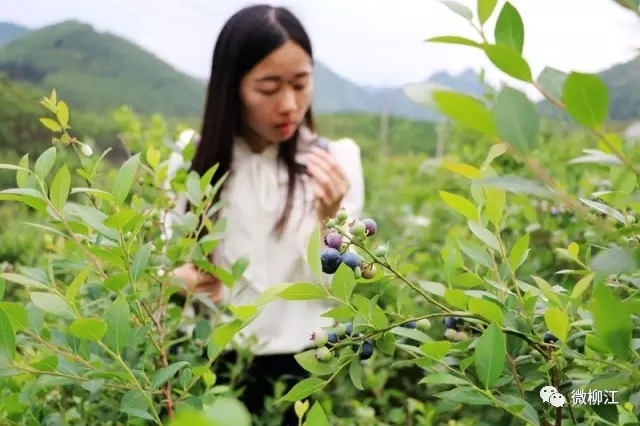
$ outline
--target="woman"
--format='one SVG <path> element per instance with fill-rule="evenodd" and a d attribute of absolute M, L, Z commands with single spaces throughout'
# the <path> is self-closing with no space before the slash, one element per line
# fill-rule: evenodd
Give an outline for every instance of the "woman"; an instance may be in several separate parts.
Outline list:
<path fill-rule="evenodd" d="M 249 258 L 249 265 L 240 281 L 230 291 L 215 278 L 187 264 L 172 272 L 191 289 L 208 293 L 214 302 L 235 305 L 249 304 L 272 285 L 288 282 L 308 282 L 314 279 L 306 260 L 307 245 L 314 230 L 343 207 L 353 216 L 360 216 L 363 207 L 364 189 L 360 151 L 356 144 L 348 139 L 328 144 L 328 152 L 318 147 L 321 141 L 315 133 L 311 106 L 313 90 L 313 58 L 310 40 L 299 20 L 286 8 L 258 5 L 242 9 L 231 17 L 222 29 L 215 47 L 201 134 L 190 169 L 202 175 L 215 164 L 219 165 L 211 183 L 216 182 L 229 171 L 219 198 L 225 203 L 219 215 L 226 223 L 224 237 L 211 257 L 217 266 L 229 270 L 236 259 Z M 267 305 L 256 320 L 244 330 L 243 337 L 257 339 L 258 343 L 250 348 L 255 357 L 246 376 L 253 380 L 246 385 L 242 399 L 252 413 L 261 415 L 265 398 L 273 395 L 273 380 L 285 380 L 289 389 L 306 375 L 293 356 L 308 348 L 312 331 L 331 324 L 330 320 L 320 316 L 329 309 L 326 304 L 318 301 L 291 301 L 277 300 Z M 289 407 L 282 425 L 298 425 L 293 408 Z"/>

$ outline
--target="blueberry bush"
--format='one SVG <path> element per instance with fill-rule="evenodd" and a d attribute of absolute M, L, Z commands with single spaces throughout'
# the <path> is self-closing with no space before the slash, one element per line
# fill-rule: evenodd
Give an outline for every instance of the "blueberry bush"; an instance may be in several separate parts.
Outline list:
<path fill-rule="evenodd" d="M 442 88 L 411 87 L 407 93 L 417 101 L 436 108 L 452 121 L 445 157 L 437 159 L 401 158 L 367 161 L 367 218 L 351 218 L 343 210 L 312 235 L 306 256 L 317 282 L 278 284 L 249 306 L 222 306 L 188 290 L 167 272 L 188 261 L 215 275 L 229 288 L 242 276 L 250 259 L 239 260 L 228 272 L 206 261 L 224 230 L 224 223 L 206 219 L 222 207 L 212 201 L 222 182 L 210 182 L 214 168 L 201 177 L 181 170 L 166 188 L 168 156 L 175 147 L 167 142 L 168 128 L 158 116 L 146 124 L 123 109 L 117 115 L 128 159 L 116 171 L 105 165 L 105 153 L 73 136 L 69 109 L 54 91 L 40 103 L 46 114 L 40 122 L 54 134 L 53 145 L 32 162 L 27 154 L 14 164 L 0 164 L 0 168 L 15 173 L 15 186 L 0 191 L 0 199 L 28 212 L 31 234 L 16 244 L 41 244 L 37 258 L 15 262 L 32 265 L 0 270 L 0 416 L 6 424 L 87 425 L 249 425 L 253 422 L 236 395 L 242 390 L 218 380 L 215 370 L 221 353 L 264 306 L 277 298 L 294 301 L 324 299 L 334 303 L 325 316 L 334 319 L 334 326 L 310 334 L 309 349 L 295 358 L 311 375 L 285 394 L 278 386 L 268 417 L 258 424 L 279 425 L 276 414 L 284 405 L 293 403 L 303 426 L 347 425 L 636 425 L 640 414 L 640 295 L 637 211 L 638 151 L 607 128 L 608 89 L 596 75 L 546 68 L 536 80 L 522 54 L 526 30 L 518 10 L 508 1 L 497 11 L 497 0 L 479 0 L 476 12 L 450 0 L 444 4 L 477 30 L 478 40 L 449 35 L 429 40 L 481 49 L 496 67 L 514 79 L 533 85 L 573 123 L 551 126 L 522 92 L 507 85 L 481 99 Z M 185 196 L 194 208 L 177 223 L 174 234 L 168 236 L 161 220 L 176 202 L 171 193 Z M 174 302 L 174 294 L 206 309 L 188 317 Z M 488 34 L 484 24 L 497 13 L 494 34 Z M 638 0 L 628 0 L 623 6 L 638 14 Z M 232 369 L 240 377 L 245 359 Z M 330 285 L 324 285 L 323 273 L 333 276 Z M 187 146 L 185 157 L 193 156 L 193 145 Z M 564 407 L 550 404 L 564 398 Z"/>

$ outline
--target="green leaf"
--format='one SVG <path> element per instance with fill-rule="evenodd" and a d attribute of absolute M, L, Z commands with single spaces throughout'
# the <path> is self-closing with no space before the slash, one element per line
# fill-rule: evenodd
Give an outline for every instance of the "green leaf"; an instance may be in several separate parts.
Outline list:
<path fill-rule="evenodd" d="M 463 290 L 457 289 L 447 289 L 444 296 L 445 301 L 450 304 L 454 308 L 462 310 L 466 310 L 468 304 L 469 298 Z"/>
<path fill-rule="evenodd" d="M 306 416 L 303 426 L 331 426 L 328 418 L 319 402 L 315 401 Z"/>
<path fill-rule="evenodd" d="M 211 358 L 222 351 L 230 343 L 237 333 L 245 327 L 247 323 L 239 320 L 233 320 L 233 321 L 217 326 L 213 331 L 208 349 L 209 358 Z"/>
<path fill-rule="evenodd" d="M 496 131 L 494 121 L 488 108 L 479 100 L 472 96 L 451 91 L 433 91 L 432 96 L 438 110 L 459 124 L 472 130 L 490 136 L 496 136 Z"/>
<path fill-rule="evenodd" d="M 328 383 L 328 382 L 316 377 L 312 377 L 303 380 L 291 388 L 288 393 L 281 397 L 276 403 L 285 402 L 293 402 L 301 400 L 323 389 Z"/>
<path fill-rule="evenodd" d="M 448 385 L 463 386 L 468 385 L 469 381 L 459 377 L 457 377 L 447 373 L 431 373 L 426 376 L 419 381 L 418 384 Z"/>
<path fill-rule="evenodd" d="M 148 267 L 149 261 L 151 255 L 152 247 L 151 242 L 146 244 L 142 245 L 134 256 L 132 260 L 131 267 L 131 272 L 132 278 L 134 282 L 131 284 L 135 284 L 142 276 Z"/>
<path fill-rule="evenodd" d="M 497 4 L 497 0 L 477 0 L 477 6 L 478 18 L 481 25 L 483 25 L 490 18 L 494 11 Z"/>
<path fill-rule="evenodd" d="M 132 416 L 152 421 L 155 419 L 148 413 L 149 407 L 146 392 L 135 390 L 131 390 L 124 394 L 121 401 L 120 410 L 121 411 Z"/>
<path fill-rule="evenodd" d="M 67 165 L 65 163 L 59 170 L 53 179 L 51 185 L 49 192 L 49 197 L 53 206 L 58 212 L 62 212 L 63 208 L 67 201 L 71 187 L 71 176 Z"/>
<path fill-rule="evenodd" d="M 131 315 L 128 303 L 124 296 L 120 295 L 105 311 L 104 318 L 107 325 L 107 329 L 102 342 L 110 349 L 116 353 L 120 354 L 125 347 L 131 333 Z"/>
<path fill-rule="evenodd" d="M 322 233 L 321 228 L 317 227 L 313 232 L 310 238 L 307 248 L 307 262 L 309 265 L 312 272 L 318 280 L 318 282 L 323 282 L 322 268 L 321 263 L 321 248 L 322 240 L 321 242 Z"/>
<path fill-rule="evenodd" d="M 475 389 L 468 387 L 461 387 L 436 394 L 435 396 L 446 401 L 471 405 L 491 406 L 495 404 L 488 398 Z"/>
<path fill-rule="evenodd" d="M 344 264 L 341 264 L 336 272 L 333 276 L 331 286 L 331 293 L 339 300 L 343 302 L 348 303 L 356 284 L 356 280 L 353 271 L 349 267 Z"/>
<path fill-rule="evenodd" d="M 4 309 L 0 308 L 0 354 L 7 358 L 8 360 L 12 360 L 15 356 L 16 352 L 16 343 L 15 334 L 10 321 L 9 317 Z"/>
<path fill-rule="evenodd" d="M 628 361 L 632 335 L 634 327 L 629 309 L 616 297 L 615 293 L 600 280 L 593 290 L 593 297 L 592 310 L 595 329 L 597 333 L 597 336 L 620 361 Z"/>
<path fill-rule="evenodd" d="M 112 192 L 114 196 L 114 202 L 119 205 L 125 201 L 133 185 L 140 162 L 140 154 L 136 154 L 127 160 L 120 168 L 117 173 L 115 178 Z"/>
<path fill-rule="evenodd" d="M 62 128 L 58 122 L 50 118 L 39 118 L 40 122 L 48 129 L 53 132 L 54 132 L 58 133 L 62 131 Z"/>
<path fill-rule="evenodd" d="M 570 322 L 568 317 L 566 313 L 557 308 L 553 307 L 547 310 L 544 316 L 545 322 L 549 331 L 557 337 L 560 341 L 566 342 L 570 328 Z"/>
<path fill-rule="evenodd" d="M 30 292 L 30 298 L 33 304 L 44 312 L 66 319 L 74 320 L 76 316 L 70 306 L 65 299 L 58 295 L 52 293 L 42 292 Z"/>
<path fill-rule="evenodd" d="M 488 389 L 494 386 L 500 378 L 505 366 L 506 358 L 506 340 L 505 336 L 496 323 L 491 323 L 478 340 L 475 350 L 474 363 L 476 372 L 480 380 L 484 385 Z"/>
<path fill-rule="evenodd" d="M 554 198 L 554 193 L 549 189 L 544 187 L 537 182 L 514 176 L 505 175 L 504 176 L 480 178 L 474 182 L 486 186 L 490 186 L 503 189 L 510 192 L 517 194 L 533 195 L 542 198 L 546 198 L 550 199 Z"/>
<path fill-rule="evenodd" d="M 615 275 L 627 273 L 632 273 L 638 270 L 638 263 L 633 253 L 628 249 L 620 247 L 609 249 L 605 249 L 601 251 L 590 260 L 590 267 L 593 271 L 603 275 Z"/>
<path fill-rule="evenodd" d="M 487 246 L 499 252 L 500 250 L 500 245 L 498 239 L 487 229 L 477 222 L 473 222 L 469 221 L 468 226 L 472 233 L 479 239 Z"/>
<path fill-rule="evenodd" d="M 152 377 L 151 382 L 152 380 L 151 388 L 154 390 L 159 388 L 174 377 L 180 369 L 190 364 L 186 361 L 180 361 L 172 364 L 155 372 Z"/>
<path fill-rule="evenodd" d="M 508 261 L 509 265 L 513 271 L 516 271 L 523 263 L 526 259 L 529 252 L 530 234 L 527 233 L 521 236 L 516 242 L 512 248 L 508 256 Z"/>
<path fill-rule="evenodd" d="M 451 342 L 445 341 L 439 341 L 437 342 L 428 342 L 419 346 L 421 350 L 426 356 L 436 360 L 436 361 L 440 361 L 446 356 L 448 352 L 451 347 Z"/>
<path fill-rule="evenodd" d="M 473 13 L 471 9 L 464 5 L 454 1 L 447 0 L 443 0 L 442 3 L 449 8 L 453 12 L 469 21 L 473 20 Z"/>
<path fill-rule="evenodd" d="M 556 99 L 561 100 L 564 86 L 567 76 L 567 74 L 561 71 L 551 67 L 545 67 L 540 74 L 537 81 L 539 86 L 540 86 L 550 95 Z"/>
<path fill-rule="evenodd" d="M 55 163 L 57 151 L 55 147 L 50 147 L 41 154 L 37 159 L 34 165 L 34 170 L 35 174 L 44 179 L 49 174 Z"/>
<path fill-rule="evenodd" d="M 361 360 L 356 356 L 351 360 L 349 368 L 349 377 L 351 381 L 355 388 L 360 390 L 364 390 L 363 381 L 365 374 L 362 364 Z"/>
<path fill-rule="evenodd" d="M 68 328 L 69 333 L 80 339 L 91 341 L 98 341 L 102 339 L 107 329 L 107 325 L 103 320 L 95 318 L 81 318 L 73 321 Z"/>
<path fill-rule="evenodd" d="M 520 54 L 523 52 L 524 40 L 525 33 L 524 28 L 524 24 L 521 16 L 517 9 L 510 3 L 506 2 L 502 8 L 497 20 L 494 32 L 495 40 L 495 44 L 502 45 L 512 48 Z"/>
<path fill-rule="evenodd" d="M 607 118 L 609 109 L 609 93 L 606 85 L 602 79 L 595 75 L 575 72 L 571 72 L 568 76 L 565 81 L 562 98 L 567 113 L 578 123 L 590 127 L 599 127 L 603 125 Z"/>
<path fill-rule="evenodd" d="M 540 120 L 535 106 L 524 93 L 507 86 L 504 86 L 496 98 L 492 109 L 492 113 L 495 123 L 498 135 L 502 140 L 508 143 L 523 153 L 528 153 L 538 146 L 539 138 Z"/>
<path fill-rule="evenodd" d="M 245 406 L 238 399 L 229 397 L 216 397 L 212 404 L 207 405 L 203 408 L 206 420 L 212 423 L 193 422 L 184 425 L 187 426 L 224 426 L 228 425 L 239 426 L 251 426 L 252 422 L 251 415 Z"/>
<path fill-rule="evenodd" d="M 13 283 L 21 285 L 28 289 L 34 289 L 49 290 L 49 288 L 46 284 L 42 283 L 24 275 L 13 273 L 1 273 L 0 278 Z"/>
<path fill-rule="evenodd" d="M 530 83 L 533 82 L 532 72 L 528 63 L 521 55 L 518 51 L 508 46 L 500 45 L 484 44 L 481 46 L 489 60 L 499 69 L 508 75 L 516 79 Z"/>
<path fill-rule="evenodd" d="M 21 159 L 18 164 L 17 168 L 13 168 L 16 172 L 16 183 L 19 188 L 27 188 L 30 175 L 29 162 L 29 154 L 25 154 Z"/>
<path fill-rule="evenodd" d="M 4 296 L 6 288 L 6 281 L 4 278 L 0 278 L 0 302 L 4 297 Z"/>
<path fill-rule="evenodd" d="M 56 114 L 56 116 L 59 122 L 63 128 L 67 128 L 69 123 L 69 111 L 68 107 L 64 101 L 59 101 L 57 105 Z"/>
<path fill-rule="evenodd" d="M 504 314 L 502 310 L 494 303 L 484 299 L 470 298 L 468 305 L 468 309 L 471 313 L 479 315 L 490 321 L 495 322 L 499 325 L 502 325 L 504 322 Z"/>
<path fill-rule="evenodd" d="M 469 219 L 475 221 L 479 220 L 479 216 L 478 209 L 472 202 L 465 198 L 461 196 L 451 193 L 444 191 L 439 191 L 439 195 L 447 205 L 457 212 L 463 215 Z"/>
<path fill-rule="evenodd" d="M 330 362 L 320 361 L 316 358 L 316 349 L 311 349 L 304 352 L 297 354 L 294 356 L 299 365 L 314 376 L 320 376 L 331 375 L 336 371 L 337 361 L 335 357 Z"/>
<path fill-rule="evenodd" d="M 78 274 L 67 288 L 65 295 L 66 300 L 73 305 L 78 293 L 81 288 L 85 283 L 89 275 L 93 268 L 93 264 L 87 264 Z"/>
<path fill-rule="evenodd" d="M 449 44 L 462 45 L 473 47 L 480 47 L 480 43 L 476 41 L 466 38 L 458 36 L 438 36 L 431 38 L 427 39 L 426 42 L 435 43 Z"/>
<path fill-rule="evenodd" d="M 279 297 L 285 300 L 306 300 L 323 299 L 327 297 L 326 289 L 316 284 L 308 283 L 294 283 L 289 286 L 279 293 Z"/>

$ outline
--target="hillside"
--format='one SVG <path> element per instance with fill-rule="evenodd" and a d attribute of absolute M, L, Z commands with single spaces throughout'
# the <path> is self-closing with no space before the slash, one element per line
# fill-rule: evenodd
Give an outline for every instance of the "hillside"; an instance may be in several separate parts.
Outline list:
<path fill-rule="evenodd" d="M 26 27 L 16 24 L 9 22 L 0 22 L 0 45 L 2 45 L 23 36 L 29 31 Z"/>
<path fill-rule="evenodd" d="M 205 86 L 205 82 L 182 73 L 136 45 L 122 38 L 109 33 L 99 33 L 89 25 L 74 21 L 67 21 L 26 33 L 26 29 L 10 23 L 0 28 L 0 36 L 13 41 L 0 50 L 0 72 L 5 72 L 14 80 L 29 82 L 47 91 L 54 87 L 73 107 L 98 113 L 111 110 L 123 104 L 128 104 L 142 114 L 160 113 L 165 115 L 185 117 L 197 117 L 201 115 Z M 331 114 L 347 112 L 378 114 L 385 109 L 390 115 L 421 120 L 433 120 L 436 116 L 432 111 L 426 111 L 409 100 L 400 88 L 377 89 L 373 90 L 359 85 L 340 76 L 321 63 L 315 66 L 316 86 L 314 107 L 318 114 Z M 460 76 L 461 84 L 457 84 L 458 78 L 444 73 L 433 76 L 437 80 L 445 79 L 447 83 L 458 90 L 467 91 L 475 74 L 471 72 Z"/>
<path fill-rule="evenodd" d="M 14 80 L 27 81 L 47 91 L 55 87 L 73 108 L 100 113 L 110 111 L 123 104 L 128 104 L 135 110 L 146 114 L 159 113 L 169 116 L 199 116 L 203 103 L 204 95 L 203 82 L 179 72 L 153 55 L 122 38 L 108 33 L 98 33 L 89 25 L 74 21 L 68 21 L 32 31 L 0 48 L 0 72 L 5 72 Z"/>

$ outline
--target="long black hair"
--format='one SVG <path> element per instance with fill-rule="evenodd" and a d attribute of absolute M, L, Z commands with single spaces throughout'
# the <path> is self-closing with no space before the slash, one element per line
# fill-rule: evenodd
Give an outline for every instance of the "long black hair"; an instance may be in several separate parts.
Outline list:
<path fill-rule="evenodd" d="M 234 137 L 242 132 L 244 123 L 242 115 L 243 107 L 240 92 L 240 82 L 247 73 L 268 55 L 289 41 L 296 43 L 313 59 L 311 41 L 300 21 L 286 8 L 260 4 L 244 8 L 234 14 L 226 23 L 221 30 L 214 49 L 204 114 L 199 143 L 190 168 L 201 176 L 217 164 L 217 169 L 212 178 L 212 185 L 219 181 L 231 168 Z M 294 192 L 300 168 L 295 161 L 299 130 L 292 137 L 279 145 L 278 158 L 286 167 L 288 174 L 288 184 L 287 197 L 284 209 L 275 226 L 275 230 L 279 233 L 284 229 L 291 213 Z M 314 125 L 311 107 L 305 114 L 304 124 L 313 131 Z M 219 192 L 215 201 L 219 201 Z"/>

